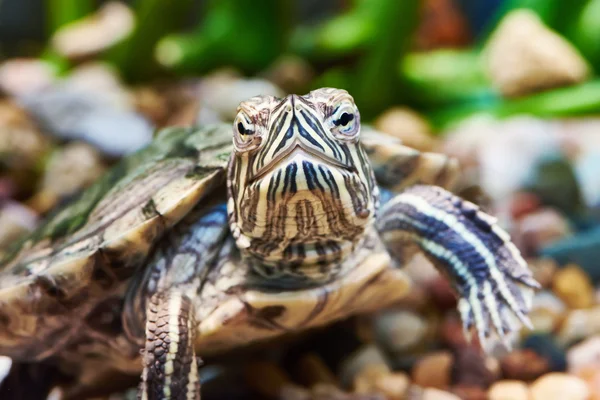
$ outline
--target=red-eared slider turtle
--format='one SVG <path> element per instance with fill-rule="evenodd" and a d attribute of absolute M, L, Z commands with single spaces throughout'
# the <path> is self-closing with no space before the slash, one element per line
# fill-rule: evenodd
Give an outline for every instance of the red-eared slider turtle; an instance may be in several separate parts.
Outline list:
<path fill-rule="evenodd" d="M 140 399 L 199 399 L 198 357 L 323 324 L 343 317 L 384 307 L 405 296 L 409 282 L 400 268 L 419 250 L 452 281 L 460 298 L 458 307 L 466 329 L 475 328 L 482 342 L 495 332 L 501 337 L 518 328 L 513 315 L 527 326 L 532 288 L 538 287 L 519 252 L 493 218 L 439 186 L 424 184 L 449 182 L 454 165 L 443 156 L 419 153 L 382 136 L 367 133 L 360 138 L 360 115 L 350 95 L 341 89 L 320 89 L 303 96 L 291 95 L 281 99 L 262 95 L 241 103 L 234 123 L 194 129 L 169 129 L 160 133 L 149 147 L 123 160 L 75 201 L 53 214 L 38 231 L 15 248 L 0 265 L 0 353 L 22 362 L 49 360 L 77 378 L 79 386 L 92 386 L 105 379 L 109 370 L 141 374 Z"/>

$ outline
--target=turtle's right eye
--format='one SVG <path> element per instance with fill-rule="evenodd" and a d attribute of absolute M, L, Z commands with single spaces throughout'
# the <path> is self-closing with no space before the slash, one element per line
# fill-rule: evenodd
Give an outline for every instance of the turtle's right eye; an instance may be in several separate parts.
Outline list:
<path fill-rule="evenodd" d="M 260 141 L 259 135 L 257 133 L 257 128 L 255 125 L 245 113 L 240 112 L 233 123 L 234 137 L 234 142 L 238 151 L 248 151 L 256 148 Z"/>
<path fill-rule="evenodd" d="M 246 135 L 250 135 L 254 134 L 254 131 L 251 129 L 246 128 L 242 122 L 241 121 L 237 123 L 237 129 L 239 134 L 243 136 Z"/>

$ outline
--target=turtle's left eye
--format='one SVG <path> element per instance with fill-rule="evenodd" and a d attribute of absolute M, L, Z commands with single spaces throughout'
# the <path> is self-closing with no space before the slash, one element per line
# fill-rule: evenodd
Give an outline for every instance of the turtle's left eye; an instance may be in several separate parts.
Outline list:
<path fill-rule="evenodd" d="M 234 144 L 239 151 L 248 151 L 254 149 L 260 142 L 260 135 L 257 134 L 257 128 L 244 113 L 240 112 L 236 118 L 233 125 L 234 135 Z"/>
<path fill-rule="evenodd" d="M 354 139 L 358 136 L 360 124 L 360 116 L 356 107 L 351 104 L 343 104 L 336 109 L 330 119 L 332 126 L 332 131 L 336 137 L 343 139 Z"/>

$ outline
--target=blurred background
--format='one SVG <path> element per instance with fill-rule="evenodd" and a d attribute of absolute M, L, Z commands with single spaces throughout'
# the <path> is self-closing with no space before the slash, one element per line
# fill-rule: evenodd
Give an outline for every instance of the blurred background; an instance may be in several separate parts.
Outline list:
<path fill-rule="evenodd" d="M 355 97 L 364 122 L 418 150 L 442 152 L 459 159 L 463 173 L 455 191 L 497 216 L 530 263 L 544 289 L 536 294 L 532 312 L 533 330 L 522 331 L 512 352 L 500 351 L 486 358 L 479 350 L 478 343 L 465 341 L 455 310 L 455 300 L 447 284 L 426 261 L 408 272 L 416 283 L 406 302 L 391 310 L 346 321 L 316 334 L 280 361 L 247 359 L 252 368 L 206 367 L 205 380 L 214 383 L 206 398 L 362 399 L 600 399 L 600 109 L 600 0 L 141 0 L 124 2 L 91 0 L 0 0 L 0 250 L 34 228 L 50 210 L 76 195 L 122 157 L 146 145 L 160 127 L 230 121 L 239 102 L 257 94 L 305 93 L 321 86 L 345 88 Z"/>

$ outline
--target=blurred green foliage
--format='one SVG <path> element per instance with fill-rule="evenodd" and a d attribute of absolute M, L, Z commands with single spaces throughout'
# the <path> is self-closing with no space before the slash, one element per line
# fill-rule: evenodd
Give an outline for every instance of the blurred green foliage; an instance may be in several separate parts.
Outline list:
<path fill-rule="evenodd" d="M 493 90 L 481 64 L 481 48 L 500 20 L 513 9 L 526 8 L 535 11 L 546 24 L 575 45 L 596 71 L 600 66 L 600 0 L 504 0 L 489 21 L 482 34 L 475 38 L 471 47 L 460 49 L 442 49 L 424 52 L 414 52 L 415 34 L 422 17 L 423 0 L 340 0 L 337 13 L 322 21 L 298 22 L 298 3 L 293 0 L 208 0 L 203 2 L 202 14 L 195 27 L 189 28 L 190 16 L 197 7 L 195 0 L 134 0 L 132 4 L 137 23 L 131 35 L 101 56 L 115 65 L 127 82 L 142 82 L 166 76 L 199 75 L 220 67 L 232 66 L 249 75 L 262 72 L 282 55 L 291 54 L 297 55 L 311 63 L 318 74 L 307 90 L 320 86 L 332 86 L 346 88 L 353 94 L 367 121 L 394 104 L 404 104 L 418 108 L 428 116 L 437 127 L 443 127 L 472 114 L 482 112 L 500 116 L 528 113 L 543 116 L 558 116 L 597 112 L 600 108 L 600 81 L 593 80 L 583 85 L 553 90 L 513 100 L 502 98 Z M 96 3 L 92 0 L 46 0 L 48 34 L 95 11 Z M 43 57 L 65 71 L 72 65 L 49 48 Z"/>

